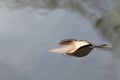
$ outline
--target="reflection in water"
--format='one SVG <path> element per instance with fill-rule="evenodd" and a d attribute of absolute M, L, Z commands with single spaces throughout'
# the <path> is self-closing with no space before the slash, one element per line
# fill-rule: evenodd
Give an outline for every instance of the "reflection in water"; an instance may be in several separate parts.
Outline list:
<path fill-rule="evenodd" d="M 9 63 L 10 67 L 6 65 L 8 70 L 10 70 L 9 74 L 6 70 L 3 69 L 4 73 L 0 73 L 5 76 L 1 77 L 0 78 L 2 80 L 33 80 L 37 79 L 48 80 L 81 80 L 103 80 L 104 78 L 104 74 L 105 70 L 104 68 L 109 62 L 112 58 L 111 53 L 108 51 L 103 51 L 95 49 L 91 54 L 86 57 L 82 58 L 78 58 L 68 57 L 60 55 L 49 53 L 47 52 L 54 44 L 56 42 L 59 40 L 68 38 L 83 39 L 88 40 L 92 42 L 100 44 L 101 43 L 109 43 L 103 39 L 100 35 L 97 35 L 94 29 L 90 23 L 80 15 L 79 14 L 63 10 L 54 10 L 50 12 L 46 15 L 40 15 L 39 12 L 31 9 L 27 9 L 13 10 L 6 8 L 0 8 L 0 45 L 0 57 L 3 62 Z"/>

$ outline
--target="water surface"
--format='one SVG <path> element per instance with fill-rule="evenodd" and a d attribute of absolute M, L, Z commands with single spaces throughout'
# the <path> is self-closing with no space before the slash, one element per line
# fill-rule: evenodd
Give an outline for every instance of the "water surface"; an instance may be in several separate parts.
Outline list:
<path fill-rule="evenodd" d="M 55 10 L 51 11 L 46 11 L 42 12 L 43 13 L 45 12 L 45 14 L 41 14 L 40 10 L 35 10 L 31 8 L 17 9 L 12 9 L 5 7 L 1 7 L 0 10 L 0 63 L 0 79 L 3 80 L 104 80 L 105 68 L 105 67 L 109 62 L 112 58 L 110 51 L 102 50 L 98 49 L 94 49 L 88 56 L 81 58 L 70 57 L 62 55 L 52 53 L 48 53 L 48 50 L 52 48 L 59 40 L 63 39 L 72 38 L 80 40 L 88 40 L 92 42 L 97 44 L 104 43 L 109 43 L 99 35 L 98 35 L 96 31 L 88 21 L 83 17 L 80 14 L 73 12 L 60 9 Z"/>

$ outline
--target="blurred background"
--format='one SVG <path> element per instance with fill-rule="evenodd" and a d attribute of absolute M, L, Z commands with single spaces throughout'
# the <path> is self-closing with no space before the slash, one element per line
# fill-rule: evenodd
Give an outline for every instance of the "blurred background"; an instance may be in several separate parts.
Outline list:
<path fill-rule="evenodd" d="M 0 80 L 120 80 L 120 43 L 119 38 L 120 40 L 120 0 L 0 0 Z M 52 53 L 48 53 L 48 50 L 52 48 L 62 39 L 67 39 L 72 38 L 79 40 L 86 40 L 90 41 L 95 44 L 100 44 L 105 43 L 113 47 L 110 49 L 94 49 L 88 56 L 80 58 L 70 57 L 62 55 Z"/>

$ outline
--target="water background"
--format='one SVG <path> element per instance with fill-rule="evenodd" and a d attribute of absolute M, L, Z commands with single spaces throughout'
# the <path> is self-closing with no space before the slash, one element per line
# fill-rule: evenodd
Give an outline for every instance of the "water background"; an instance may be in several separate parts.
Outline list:
<path fill-rule="evenodd" d="M 56 9 L 51 11 L 47 10 L 40 10 L 29 7 L 25 8 L 18 8 L 16 9 L 10 8 L 6 6 L 2 6 L 1 8 L 0 6 L 0 80 L 103 80 L 105 79 L 106 69 L 105 67 L 112 61 L 112 56 L 110 51 L 106 50 L 94 49 L 88 56 L 81 58 L 70 57 L 62 55 L 52 53 L 48 53 L 48 50 L 55 46 L 59 40 L 63 39 L 72 38 L 80 40 L 88 40 L 96 44 L 99 44 L 104 43 L 111 44 L 107 41 L 100 35 L 98 33 L 88 21 L 88 20 L 83 17 L 79 14 L 78 13 L 62 9 Z"/>

